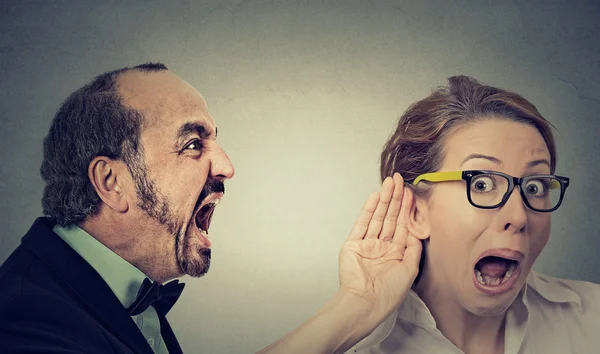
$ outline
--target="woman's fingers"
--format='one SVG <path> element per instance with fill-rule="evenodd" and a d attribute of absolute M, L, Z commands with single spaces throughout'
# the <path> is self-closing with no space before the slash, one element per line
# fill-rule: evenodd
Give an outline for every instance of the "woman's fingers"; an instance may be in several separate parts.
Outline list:
<path fill-rule="evenodd" d="M 402 178 L 398 172 L 393 175 L 394 188 L 392 196 L 383 224 L 379 237 L 382 241 L 390 241 L 394 236 L 394 232 L 396 228 L 398 218 L 401 208 L 404 191 L 404 182 Z"/>
<path fill-rule="evenodd" d="M 378 204 L 380 198 L 378 192 L 374 192 L 370 194 L 370 195 L 364 205 L 361 212 L 354 225 L 347 239 L 348 240 L 355 240 L 362 239 L 367 231 L 370 222 Z"/>
<path fill-rule="evenodd" d="M 347 239 L 352 240 L 378 238 L 384 241 L 389 241 L 399 236 L 399 243 L 406 244 L 406 235 L 408 234 L 407 223 L 412 197 L 411 191 L 405 192 L 404 181 L 400 174 L 395 173 L 393 177 L 387 177 L 382 184 L 380 193 L 375 192 L 370 195 L 363 207 L 361 213 L 357 219 Z"/>
<path fill-rule="evenodd" d="M 403 259 L 402 261 L 407 265 L 413 278 L 416 278 L 419 270 L 419 265 L 422 254 L 422 244 L 421 240 L 416 237 L 411 235 L 407 235 L 406 248 L 404 252 Z"/>
<path fill-rule="evenodd" d="M 409 234 L 408 227 L 411 209 L 414 197 L 412 190 L 409 188 L 404 188 L 404 192 L 402 200 L 400 214 L 397 221 L 395 230 L 392 242 L 403 246 L 407 246 L 407 239 Z"/>
<path fill-rule="evenodd" d="M 382 226 L 390 204 L 392 197 L 394 189 L 394 182 L 391 177 L 387 177 L 384 181 L 382 185 L 380 195 L 379 202 L 373 214 L 366 233 L 365 239 L 372 238 L 377 238 L 381 232 Z"/>

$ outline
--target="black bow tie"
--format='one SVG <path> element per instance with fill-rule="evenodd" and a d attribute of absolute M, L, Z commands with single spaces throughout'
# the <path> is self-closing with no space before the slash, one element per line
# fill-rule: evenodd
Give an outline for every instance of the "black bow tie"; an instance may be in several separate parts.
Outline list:
<path fill-rule="evenodd" d="M 135 301 L 126 309 L 130 316 L 135 316 L 145 311 L 149 306 L 153 305 L 159 314 L 164 316 L 173 306 L 181 294 L 185 285 L 177 280 L 174 280 L 164 285 L 162 285 L 147 278 L 145 278 L 137 294 Z"/>

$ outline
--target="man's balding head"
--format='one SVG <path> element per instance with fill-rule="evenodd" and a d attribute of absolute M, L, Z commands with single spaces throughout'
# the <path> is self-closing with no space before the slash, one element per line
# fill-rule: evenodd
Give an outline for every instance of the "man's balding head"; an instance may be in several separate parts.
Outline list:
<path fill-rule="evenodd" d="M 145 120 L 144 123 L 150 125 L 165 117 L 183 112 L 190 112 L 196 109 L 206 109 L 206 103 L 199 91 L 175 74 L 167 70 L 157 72 L 153 72 L 134 70 L 130 70 L 119 75 L 116 80 L 117 91 L 121 99 L 122 104 L 143 114 Z"/>
<path fill-rule="evenodd" d="M 60 107 L 53 120 L 48 134 L 44 141 L 44 156 L 40 172 L 46 184 L 42 201 L 44 213 L 57 223 L 63 226 L 84 220 L 96 211 L 100 199 L 89 182 L 88 173 L 88 165 L 93 158 L 100 155 L 125 161 L 128 165 L 134 161 L 139 151 L 141 127 L 144 116 L 138 111 L 123 103 L 117 87 L 120 76 L 135 73 L 141 74 L 146 73 L 167 72 L 167 67 L 160 63 L 147 63 L 141 65 L 114 70 L 97 76 L 94 80 L 70 95 Z"/>

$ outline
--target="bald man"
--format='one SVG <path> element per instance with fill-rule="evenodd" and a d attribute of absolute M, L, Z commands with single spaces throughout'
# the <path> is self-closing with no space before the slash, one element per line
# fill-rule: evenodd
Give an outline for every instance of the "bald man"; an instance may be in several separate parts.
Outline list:
<path fill-rule="evenodd" d="M 211 253 L 210 223 L 216 206 L 224 194 L 224 182 L 234 176 L 234 167 L 217 142 L 217 128 L 200 93 L 161 64 L 148 63 L 102 74 L 67 98 L 55 116 L 45 141 L 41 174 L 46 184 L 42 202 L 45 216 L 37 219 L 23 238 L 21 244 L 0 267 L 0 353 L 182 353 L 181 348 L 166 318 L 167 314 L 185 287 L 175 279 L 185 274 L 198 278 L 209 270 Z M 403 202 L 403 181 L 398 174 L 384 182 L 381 193 L 370 196 L 340 255 L 340 291 L 320 311 L 288 335 L 264 349 L 262 353 L 328 353 L 345 351 L 369 333 L 398 306 L 417 273 L 420 242 L 407 243 L 407 232 L 398 217 L 410 202 Z"/>

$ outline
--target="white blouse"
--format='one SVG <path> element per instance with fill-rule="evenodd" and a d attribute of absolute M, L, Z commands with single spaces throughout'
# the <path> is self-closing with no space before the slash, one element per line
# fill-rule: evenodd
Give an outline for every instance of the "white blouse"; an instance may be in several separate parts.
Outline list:
<path fill-rule="evenodd" d="M 523 288 L 514 302 L 509 308 L 506 317 L 505 354 L 527 354 L 531 353 L 550 354 L 554 353 L 567 354 L 600 354 L 600 285 L 584 281 L 566 280 L 547 276 L 531 271 Z M 411 290 L 401 307 L 389 317 L 368 336 L 346 353 L 376 353 L 395 354 L 406 353 L 416 354 L 447 353 L 455 354 L 464 353 L 453 344 L 437 329 L 435 320 L 423 301 Z"/>

